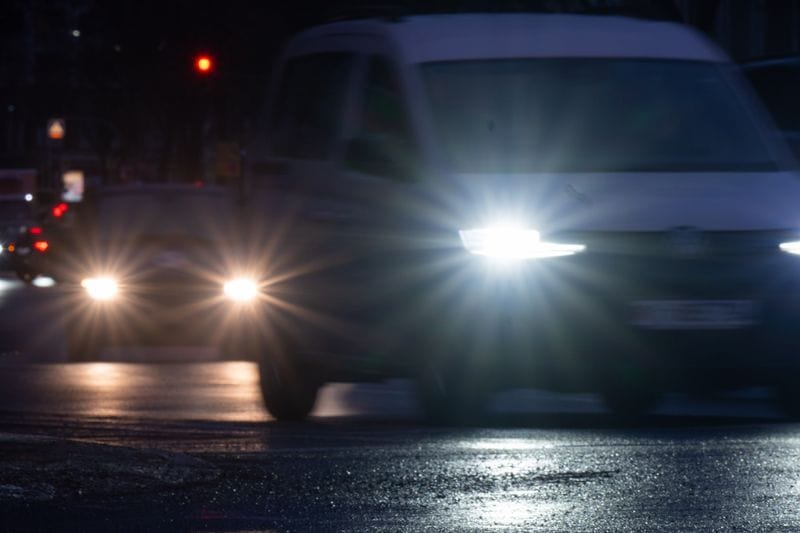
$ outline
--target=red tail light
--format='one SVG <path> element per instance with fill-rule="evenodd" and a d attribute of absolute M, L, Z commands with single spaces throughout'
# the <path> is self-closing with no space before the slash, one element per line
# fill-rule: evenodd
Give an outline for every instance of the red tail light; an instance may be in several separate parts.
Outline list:
<path fill-rule="evenodd" d="M 41 235 L 42 233 L 42 228 L 40 227 L 33 227 L 29 228 L 29 233 L 33 235 Z"/>
<path fill-rule="evenodd" d="M 67 203 L 62 202 L 53 207 L 52 212 L 53 216 L 57 218 L 61 217 L 68 211 L 69 207 Z"/>
<path fill-rule="evenodd" d="M 34 249 L 38 251 L 43 253 L 47 251 L 49 247 L 49 243 L 47 241 L 41 240 L 39 241 L 35 241 L 33 245 Z"/>

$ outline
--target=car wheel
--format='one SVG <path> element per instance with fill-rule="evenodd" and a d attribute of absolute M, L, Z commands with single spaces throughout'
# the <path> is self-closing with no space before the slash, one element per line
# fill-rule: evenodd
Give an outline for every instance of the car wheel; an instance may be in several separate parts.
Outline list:
<path fill-rule="evenodd" d="M 311 412 L 315 404 L 320 384 L 311 378 L 301 366 L 278 361 L 270 357 L 264 357 L 259 362 L 260 387 L 264 406 L 273 417 L 280 421 L 299 421 L 305 419 Z"/>
<path fill-rule="evenodd" d="M 18 270 L 16 273 L 20 280 L 21 280 L 27 284 L 31 284 L 37 275 L 35 272 L 27 270 Z"/>
<path fill-rule="evenodd" d="M 468 377 L 475 375 L 451 365 L 449 366 L 430 366 L 424 369 L 418 379 L 419 399 L 427 421 L 436 425 L 448 425 L 457 426 L 474 424 L 480 422 L 483 418 L 489 393 L 489 389 L 484 381 L 478 382 Z"/>
<path fill-rule="evenodd" d="M 226 361 L 244 360 L 249 361 L 257 361 L 259 358 L 259 347 L 244 337 L 239 339 L 226 339 L 219 344 L 219 349 L 221 358 Z"/>
<path fill-rule="evenodd" d="M 66 350 L 67 360 L 71 362 L 80 362 L 93 361 L 98 359 L 102 346 L 98 339 L 90 335 L 75 332 L 67 334 L 67 343 Z"/>

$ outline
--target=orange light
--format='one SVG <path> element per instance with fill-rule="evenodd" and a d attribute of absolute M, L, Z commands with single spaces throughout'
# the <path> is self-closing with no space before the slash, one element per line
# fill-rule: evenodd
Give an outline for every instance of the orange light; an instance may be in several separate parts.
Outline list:
<path fill-rule="evenodd" d="M 49 247 L 49 243 L 46 241 L 35 241 L 33 247 L 38 251 L 43 253 L 46 252 Z"/>
<path fill-rule="evenodd" d="M 195 62 L 195 66 L 196 70 L 202 74 L 206 74 L 210 73 L 213 67 L 213 62 L 211 58 L 207 55 L 201 55 L 196 58 Z"/>
<path fill-rule="evenodd" d="M 40 227 L 32 227 L 29 229 L 29 233 L 33 235 L 41 235 L 42 233 L 42 228 Z"/>
<path fill-rule="evenodd" d="M 7 250 L 12 253 L 14 252 L 16 248 L 15 244 L 12 243 L 7 246 Z"/>
<path fill-rule="evenodd" d="M 64 139 L 65 135 L 65 124 L 63 119 L 53 119 L 48 122 L 47 134 L 50 139 L 56 140 L 60 140 Z"/>

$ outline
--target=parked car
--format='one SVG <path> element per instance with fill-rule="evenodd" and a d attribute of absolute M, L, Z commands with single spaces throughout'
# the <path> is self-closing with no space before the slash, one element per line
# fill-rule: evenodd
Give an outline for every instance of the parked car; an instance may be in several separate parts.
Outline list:
<path fill-rule="evenodd" d="M 235 198 L 223 187 L 176 184 L 109 186 L 90 194 L 79 207 L 70 234 L 62 236 L 58 267 L 63 311 L 67 320 L 67 352 L 70 360 L 89 360 L 97 358 L 104 347 L 112 345 L 179 344 L 217 344 L 234 357 L 242 356 L 237 331 L 252 307 L 251 302 L 258 290 L 230 252 L 235 241 Z"/>
<path fill-rule="evenodd" d="M 522 14 L 464 14 L 342 21 L 310 29 L 291 40 L 278 65 L 262 141 L 248 149 L 250 217 L 255 235 L 271 235 L 265 278 L 268 309 L 260 368 L 265 407 L 278 419 L 300 419 L 312 410 L 319 387 L 327 381 L 372 379 L 400 375 L 418 377 L 423 405 L 432 420 L 458 421 L 478 413 L 491 391 L 532 385 L 556 390 L 600 392 L 615 411 L 632 416 L 650 410 L 663 392 L 761 384 L 777 385 L 787 412 L 800 415 L 800 257 L 800 184 L 791 157 L 748 91 L 739 71 L 718 48 L 692 29 L 677 24 L 616 17 Z"/>
<path fill-rule="evenodd" d="M 0 258 L 4 267 L 14 271 L 22 281 L 30 282 L 36 277 L 39 257 L 47 252 L 47 244 L 43 244 L 42 231 L 41 225 L 38 219 L 36 204 L 33 200 L 32 196 L 27 198 L 23 195 L 5 195 L 0 201 Z"/>
<path fill-rule="evenodd" d="M 26 226 L 5 246 L 8 262 L 19 278 L 27 283 L 32 283 L 39 275 L 48 275 L 50 268 L 53 254 L 51 241 L 41 225 L 35 226 Z"/>

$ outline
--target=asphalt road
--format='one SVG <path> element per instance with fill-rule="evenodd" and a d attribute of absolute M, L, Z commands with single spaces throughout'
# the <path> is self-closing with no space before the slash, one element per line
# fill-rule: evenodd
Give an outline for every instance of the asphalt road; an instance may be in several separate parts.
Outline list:
<path fill-rule="evenodd" d="M 800 531 L 800 425 L 783 420 L 771 406 L 766 391 L 754 390 L 728 396 L 703 399 L 669 396 L 654 415 L 635 427 L 614 421 L 594 396 L 549 394 L 533 391 L 509 391 L 492 400 L 493 415 L 484 427 L 436 428 L 423 425 L 410 382 L 359 385 L 333 384 L 324 389 L 311 422 L 300 424 L 274 423 L 260 407 L 255 366 L 248 362 L 216 362 L 214 350 L 189 348 L 115 350 L 104 353 L 105 362 L 63 364 L 63 332 L 48 307 L 48 288 L 25 288 L 7 279 L 0 282 L 0 532 L 11 531 L 571 531 Z"/>

